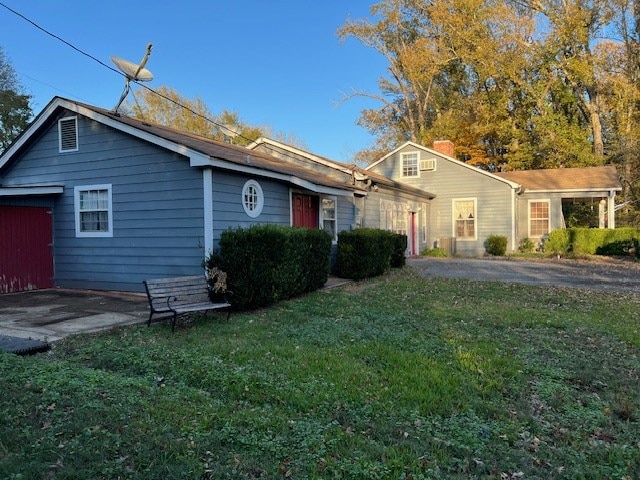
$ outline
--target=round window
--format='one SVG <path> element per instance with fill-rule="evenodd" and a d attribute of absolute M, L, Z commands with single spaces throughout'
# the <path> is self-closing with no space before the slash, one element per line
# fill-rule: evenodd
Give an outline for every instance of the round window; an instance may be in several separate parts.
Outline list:
<path fill-rule="evenodd" d="M 262 189 L 259 183 L 254 180 L 248 180 L 244 185 L 242 191 L 242 205 L 247 215 L 252 218 L 256 218 L 261 214 L 264 204 L 264 197 Z"/>

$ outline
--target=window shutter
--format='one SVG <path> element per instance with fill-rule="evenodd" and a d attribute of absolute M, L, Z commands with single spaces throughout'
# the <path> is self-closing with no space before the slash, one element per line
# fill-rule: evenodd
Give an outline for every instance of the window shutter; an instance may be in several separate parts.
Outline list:
<path fill-rule="evenodd" d="M 76 151 L 78 148 L 77 122 L 75 117 L 71 118 L 61 119 L 59 123 L 60 147 L 60 152 Z"/>

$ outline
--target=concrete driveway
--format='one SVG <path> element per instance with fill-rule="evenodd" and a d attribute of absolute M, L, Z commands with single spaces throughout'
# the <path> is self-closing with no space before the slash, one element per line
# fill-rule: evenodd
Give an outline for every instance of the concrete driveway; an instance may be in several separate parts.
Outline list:
<path fill-rule="evenodd" d="M 640 263 L 629 259 L 594 258 L 590 260 L 546 259 L 538 261 L 525 261 L 517 259 L 489 258 L 485 259 L 457 258 L 440 258 L 421 257 L 408 259 L 408 264 L 412 266 L 424 277 L 454 278 L 485 281 L 497 281 L 509 283 L 519 283 L 541 285 L 550 285 L 591 290 L 620 291 L 640 293 Z"/>
<path fill-rule="evenodd" d="M 59 289 L 49 289 L 9 294 L 0 294 L 0 335 L 54 342 L 71 334 L 95 332 L 122 325 L 141 324 L 147 320 L 149 310 L 146 295 L 138 294 Z"/>

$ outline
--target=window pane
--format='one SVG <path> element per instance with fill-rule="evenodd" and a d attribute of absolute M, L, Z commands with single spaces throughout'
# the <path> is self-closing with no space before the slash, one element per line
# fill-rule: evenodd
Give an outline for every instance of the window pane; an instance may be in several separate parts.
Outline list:
<path fill-rule="evenodd" d="M 323 218 L 326 219 L 335 219 L 335 200 L 331 199 L 322 199 L 323 214 Z"/>
<path fill-rule="evenodd" d="M 78 192 L 79 214 L 80 232 L 109 232 L 109 193 L 107 189 L 100 190 L 83 190 Z"/>
<path fill-rule="evenodd" d="M 108 212 L 80 212 L 81 224 L 81 231 L 86 232 L 108 232 Z"/>
<path fill-rule="evenodd" d="M 403 154 L 401 158 L 402 158 L 402 176 L 418 176 L 418 157 L 417 153 L 413 153 L 409 154 Z"/>
<path fill-rule="evenodd" d="M 530 202 L 530 235 L 536 237 L 546 235 L 549 231 L 549 203 L 545 201 L 546 202 Z"/>

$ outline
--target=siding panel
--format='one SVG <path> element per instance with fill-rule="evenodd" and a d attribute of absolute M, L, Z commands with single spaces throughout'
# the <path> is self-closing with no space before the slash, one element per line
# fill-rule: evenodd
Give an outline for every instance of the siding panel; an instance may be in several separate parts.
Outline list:
<path fill-rule="evenodd" d="M 135 291 L 143 291 L 142 280 L 152 277 L 202 273 L 204 220 L 202 171 L 189 166 L 188 159 L 79 116 L 79 151 L 62 154 L 58 153 L 57 121 L 43 135 L 8 172 L 2 179 L 4 185 L 38 184 L 44 183 L 64 185 L 64 193 L 54 201 L 54 235 L 56 266 L 55 285 L 72 288 L 113 289 Z M 110 238 L 75 238 L 74 191 L 76 185 L 112 184 L 114 237 Z"/>

